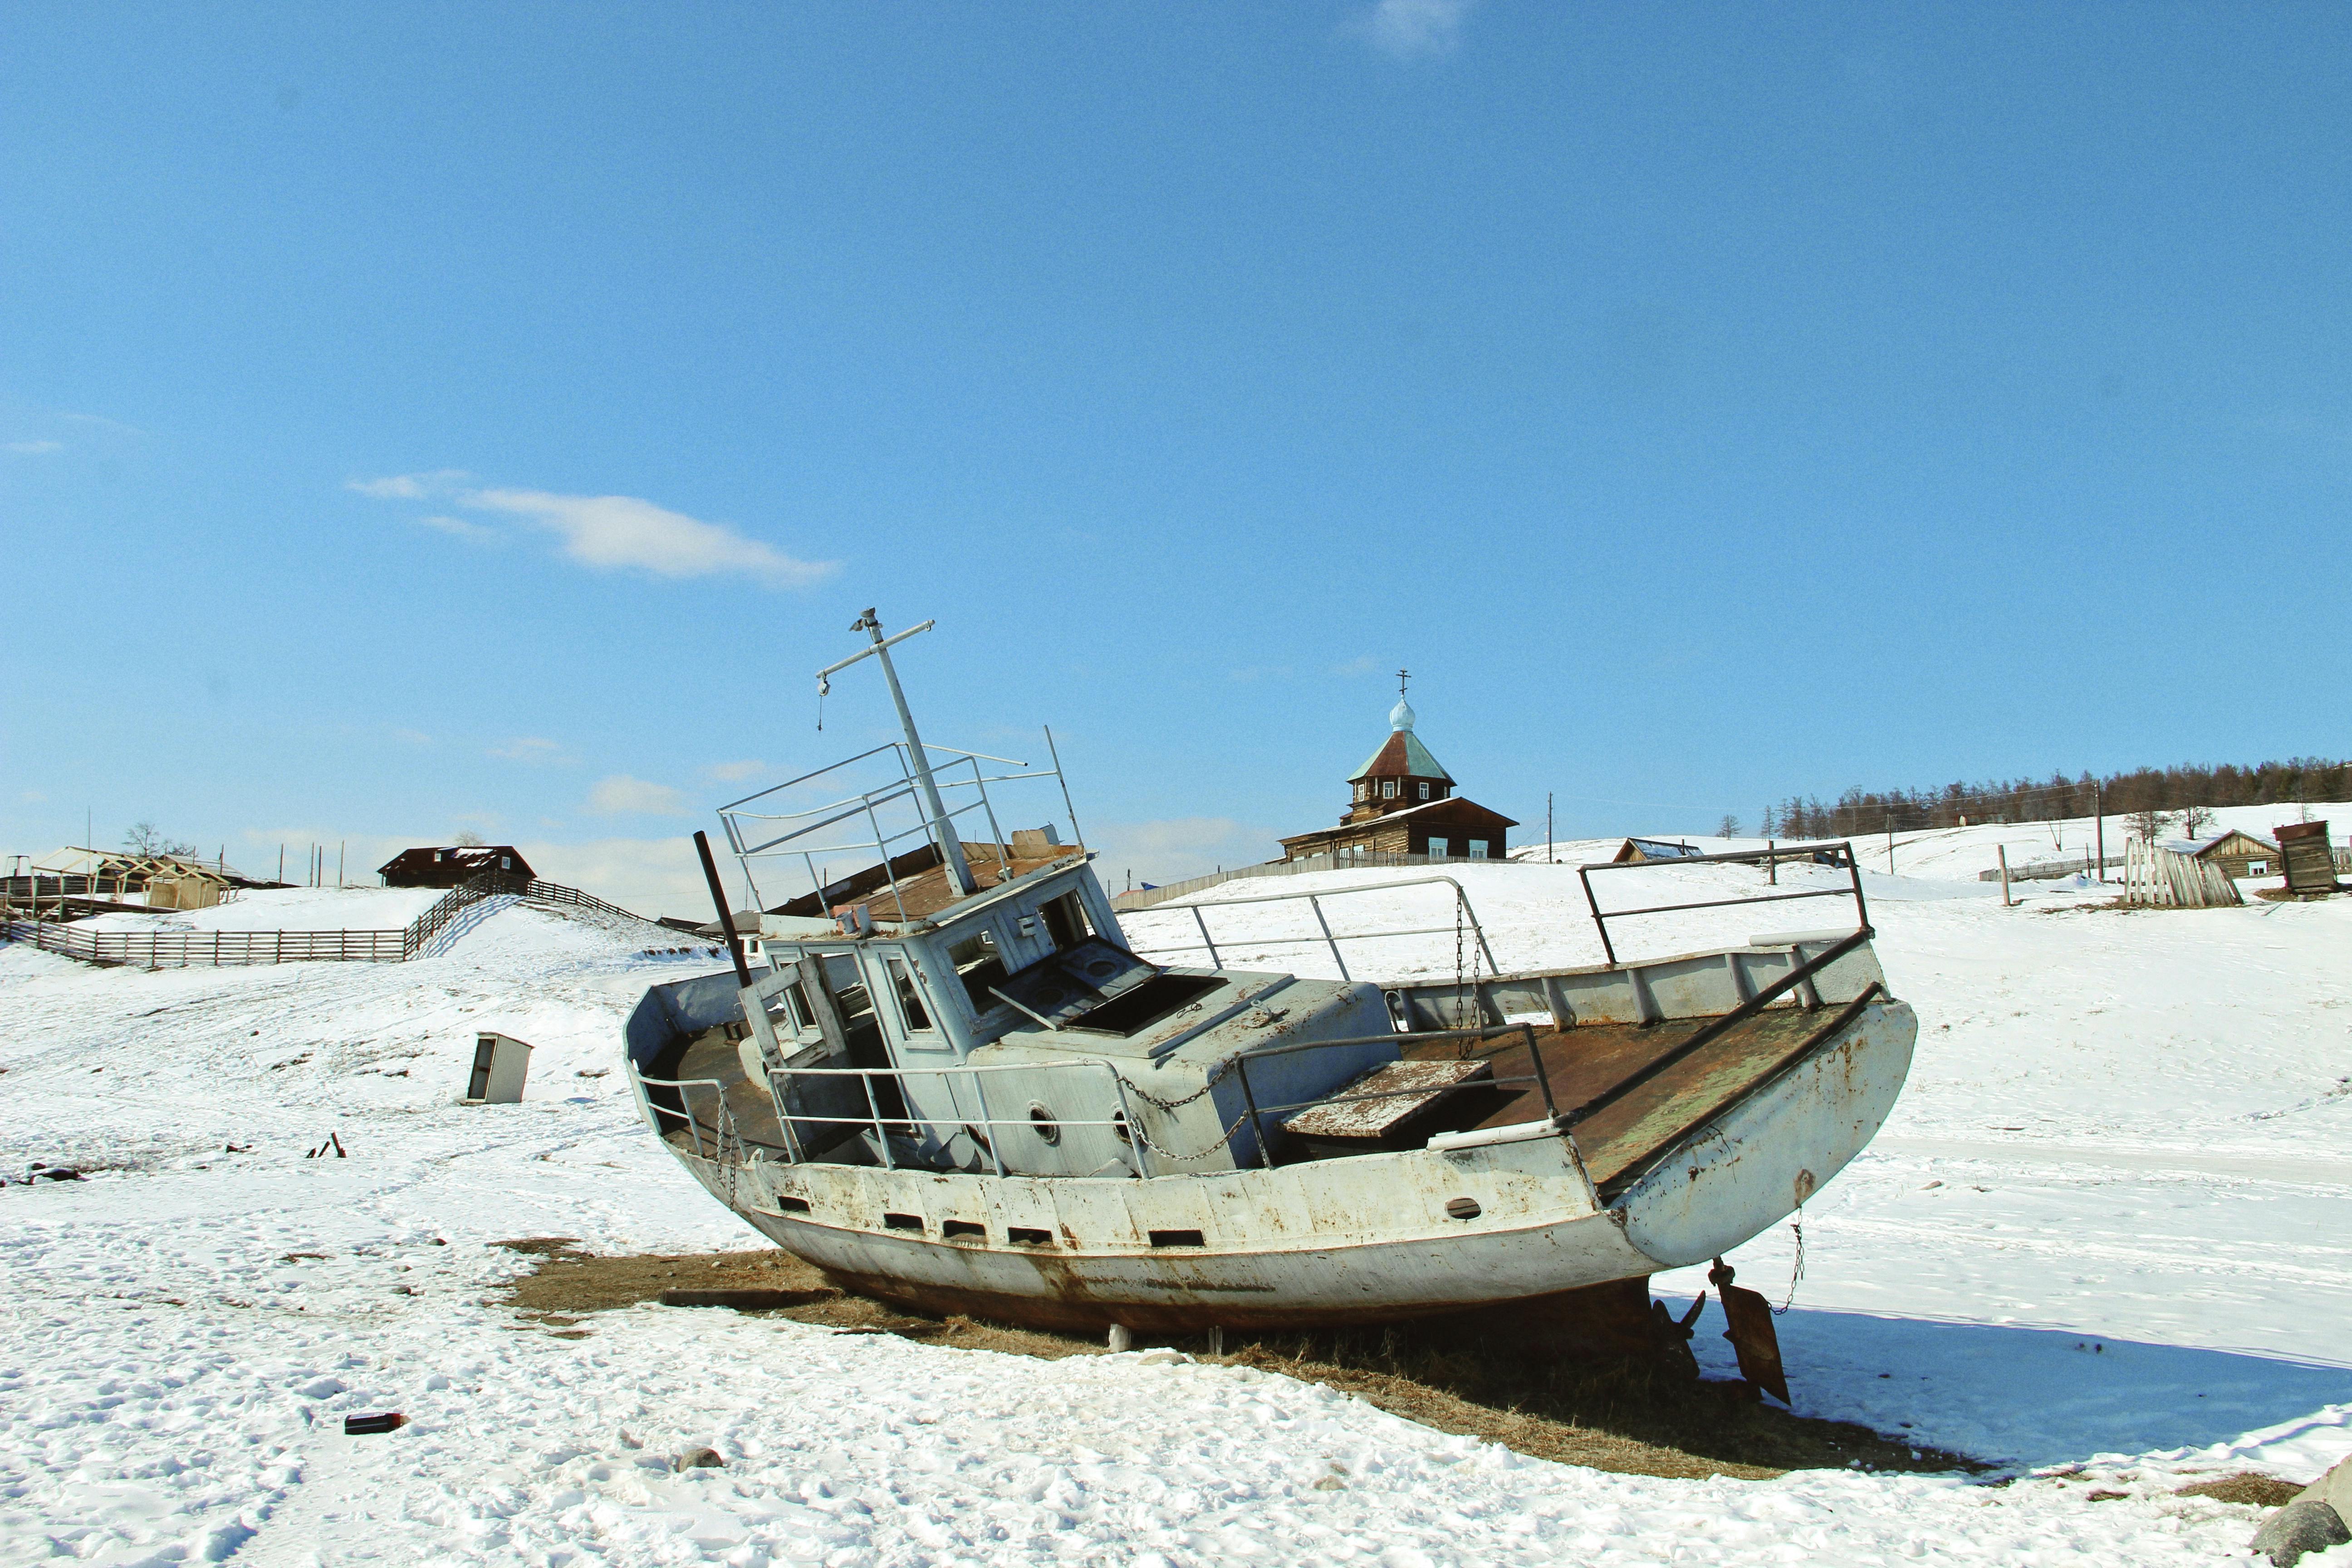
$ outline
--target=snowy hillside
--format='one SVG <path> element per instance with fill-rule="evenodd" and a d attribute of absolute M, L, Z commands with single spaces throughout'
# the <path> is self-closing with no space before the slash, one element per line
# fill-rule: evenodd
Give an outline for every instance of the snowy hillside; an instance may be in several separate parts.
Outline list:
<path fill-rule="evenodd" d="M 1894 872 L 1906 878 L 1970 880 L 1997 867 L 2003 847 L 2012 867 L 2062 860 L 2080 860 L 2095 854 L 2100 819 L 2086 816 L 2036 823 L 1984 824 L 1894 834 Z M 2267 839 L 2278 825 L 2296 822 L 2306 809 L 2311 819 L 2329 822 L 2329 842 L 2341 848 L 2352 832 L 2352 803 L 2316 803 L 2302 808 L 2293 805 L 2214 808 L 2208 835 L 2233 829 Z M 1558 863 L 1569 864 L 1610 859 L 1625 841 L 1621 837 L 1559 842 L 1549 847 Z M 1767 840 L 1667 834 L 1668 842 L 1689 845 L 1705 854 L 1765 848 Z M 1860 833 L 1853 840 L 1864 867 L 1887 872 L 1887 836 Z M 2104 819 L 2105 855 L 2119 858 L 2131 830 L 2126 816 L 2111 814 Z M 1512 848 L 1512 860 L 1544 861 L 1547 847 L 1538 843 Z M 2167 836 L 2178 835 L 2178 813 Z"/>
<path fill-rule="evenodd" d="M 480 1300 L 520 1264 L 496 1239 L 561 1233 L 604 1250 L 755 1246 L 640 1127 L 619 1070 L 618 1022 L 646 984 L 709 965 L 645 957 L 638 935 L 508 908 L 438 955 L 408 963 L 103 972 L 21 947 L 0 949 L 0 1171 L 65 1161 L 90 1178 L 0 1189 L 0 1559 L 126 1563 L 182 1560 L 599 1563 L 1876 1562 L 1917 1555 L 2125 1564 L 2202 1562 L 2244 1544 L 2249 1515 L 2168 1493 L 2182 1468 L 2268 1466 L 2301 1480 L 2352 1447 L 2342 1205 L 2352 1179 L 2352 984 L 2341 976 L 2352 902 L 2124 914 L 2046 890 L 2011 910 L 1984 884 L 1864 876 L 1889 982 L 1923 1021 L 1915 1076 L 1884 1136 L 1804 1214 L 1805 1273 L 1781 1329 L 1799 1407 L 2029 1468 L 2089 1460 L 2123 1500 L 2089 1505 L 2081 1488 L 1801 1474 L 1765 1483 L 1601 1476 L 1430 1431 L 1320 1388 L 1154 1353 L 1047 1363 L 654 1306 L 600 1315 L 588 1339 L 560 1340 Z M 1573 870 L 1456 868 L 1504 967 L 1599 959 Z M 1402 869 L 1287 879 L 1281 888 L 1389 888 L 1329 901 L 1335 927 L 1442 926 L 1444 934 L 1391 941 L 1359 974 L 1449 973 L 1452 911 Z M 1831 897 L 1758 910 L 1630 921 L 1621 952 L 1663 952 L 1846 921 L 1851 904 Z M 537 1047 L 523 1104 L 457 1106 L 476 1029 L 510 1032 Z M 1225 961 L 1329 973 L 1308 947 L 1271 948 L 1297 914 L 1262 906 L 1211 913 Z M 1757 884 L 1747 868 L 1658 868 L 1610 885 L 1612 908 Z M 1793 1262 L 1786 1227 L 1735 1258 L 1745 1281 L 1780 1298 Z M 400 1434 L 345 1438 L 341 1415 L 394 1407 L 415 1418 Z M 1129 921 L 1136 944 L 1181 940 L 1190 914 L 1154 910 Z M 675 1477 L 659 1461 L 697 1442 L 719 1447 L 728 1468 Z M 1838 885 L 1842 874 L 1783 867 L 1784 890 Z M 350 1157 L 303 1158 L 334 1132 Z M 1723 1362 L 1712 1308 L 1698 1346 Z"/>

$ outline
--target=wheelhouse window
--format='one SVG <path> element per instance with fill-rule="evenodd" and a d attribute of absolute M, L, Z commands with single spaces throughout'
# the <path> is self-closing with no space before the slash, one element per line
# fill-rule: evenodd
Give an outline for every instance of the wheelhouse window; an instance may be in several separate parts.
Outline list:
<path fill-rule="evenodd" d="M 965 988 L 975 1014 L 983 1014 L 999 1004 L 990 988 L 1001 984 L 1007 976 L 1007 970 L 991 929 L 984 926 L 950 947 L 950 959 Z"/>
<path fill-rule="evenodd" d="M 907 1033 L 929 1032 L 933 1026 L 924 1005 L 917 980 L 904 957 L 891 956 L 885 961 Z"/>
<path fill-rule="evenodd" d="M 1056 952 L 1066 951 L 1095 934 L 1086 914 L 1080 896 L 1075 890 L 1040 905 L 1039 912 L 1045 923 L 1049 936 Z"/>

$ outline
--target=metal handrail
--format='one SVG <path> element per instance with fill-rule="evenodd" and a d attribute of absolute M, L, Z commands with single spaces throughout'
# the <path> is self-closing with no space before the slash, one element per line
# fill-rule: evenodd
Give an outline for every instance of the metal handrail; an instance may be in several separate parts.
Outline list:
<path fill-rule="evenodd" d="M 719 1079 L 666 1080 L 639 1076 L 636 1080 L 644 1086 L 678 1089 L 680 1109 L 674 1110 L 647 1097 L 646 1102 L 659 1116 L 668 1116 L 685 1122 L 698 1157 L 723 1161 L 727 1146 L 731 1141 L 740 1151 L 743 1142 L 733 1127 L 731 1114 L 725 1100 L 725 1084 Z M 719 1102 L 719 1120 L 712 1129 L 715 1154 L 703 1153 L 700 1121 L 693 1112 L 692 1104 L 685 1091 L 697 1086 L 713 1089 Z"/>
<path fill-rule="evenodd" d="M 1240 1078 L 1244 1104 L 1264 1168 L 1274 1169 L 1271 1147 L 1263 1127 L 1263 1116 L 1321 1106 L 1416 1096 L 1430 1092 L 1426 1088 L 1318 1099 L 1286 1105 L 1259 1107 L 1248 1081 L 1247 1064 L 1253 1058 L 1318 1049 L 1380 1044 L 1457 1039 L 1474 1043 L 1517 1034 L 1528 1052 L 1534 1071 L 1531 1076 L 1506 1078 L 1497 1076 L 1485 1081 L 1491 1086 L 1533 1082 L 1538 1086 L 1546 1112 L 1544 1120 L 1565 1134 L 1532 1024 L 1522 1023 L 1470 1029 L 1412 1032 L 1334 1040 L 1300 1041 L 1245 1049 L 1230 1059 Z M 1507 1126 L 1537 1124 L 1534 1121 Z"/>
<path fill-rule="evenodd" d="M 1858 862 L 1850 840 L 1647 861 L 1592 863 L 1578 867 L 1578 873 L 1611 969 L 1620 965 L 1607 925 L 1609 919 L 1826 897 L 1851 897 L 1855 900 L 1857 923 L 1865 932 L 1870 929 Z M 1644 869 L 1723 863 L 1755 864 L 1766 860 L 1811 859 L 1825 850 L 1840 852 L 1852 884 L 1846 889 L 1820 889 L 1799 892 L 1696 901 L 1604 911 L 1600 908 L 1590 879 L 1593 871 Z"/>
<path fill-rule="evenodd" d="M 981 1110 L 980 1118 L 956 1118 L 956 1126 L 1034 1127 L 1032 1119 L 990 1117 L 979 1075 L 1070 1068 L 1099 1069 L 1110 1075 L 1120 1106 L 1116 1115 L 1107 1119 L 1053 1118 L 1055 1128 L 1099 1126 L 1126 1130 L 1123 1139 L 1137 1156 L 1135 1174 L 1139 1180 L 1150 1176 L 1147 1139 L 1134 1120 L 1127 1098 L 1127 1085 L 1116 1064 L 1103 1058 L 962 1065 L 935 1068 L 774 1068 L 766 1069 L 779 1120 L 793 1141 L 792 1153 L 797 1163 L 807 1163 L 795 1126 L 802 1122 L 872 1127 L 887 1169 L 896 1169 L 885 1124 L 923 1125 L 936 1137 L 938 1127 L 925 1118 L 883 1116 L 872 1087 L 875 1078 L 900 1079 L 914 1076 L 969 1076 Z M 785 1111 L 782 1094 L 775 1092 L 776 1080 L 795 1076 L 856 1077 L 863 1080 L 870 1113 L 865 1118 L 817 1115 Z M 992 1130 L 985 1141 L 997 1176 L 1008 1174 Z"/>
<path fill-rule="evenodd" d="M 1339 942 L 1444 933 L 1459 928 L 1440 927 L 1348 933 L 1335 938 L 1321 912 L 1321 899 L 1392 890 L 1425 885 L 1444 884 L 1454 889 L 1457 911 L 1475 937 L 1491 974 L 1500 972 L 1480 923 L 1462 885 L 1453 877 L 1439 876 L 1346 888 L 1214 900 L 1205 903 L 1165 903 L 1129 913 L 1128 917 L 1182 910 L 1192 912 L 1203 941 L 1199 943 L 1139 944 L 1145 951 L 1162 952 L 1188 952 L 1206 948 L 1212 967 L 1221 967 L 1215 942 L 1209 933 L 1203 910 L 1276 902 L 1307 901 L 1321 931 L 1321 937 L 1252 938 L 1241 942 L 1228 941 L 1228 946 L 1327 945 L 1344 982 L 1352 978 L 1339 948 Z"/>
<path fill-rule="evenodd" d="M 1828 965 L 1867 943 L 1874 933 L 1865 924 L 1818 955 L 1792 966 L 1789 973 L 1727 1013 L 1710 1021 L 1685 1040 L 1570 1112 L 1567 1121 L 1572 1126 L 1591 1117 L 1760 1012 L 1780 996 L 1807 984 Z"/>
<path fill-rule="evenodd" d="M 774 854 L 801 854 L 812 887 L 824 902 L 829 885 L 819 873 L 817 856 L 876 853 L 901 921 L 908 918 L 903 890 L 892 861 L 891 846 L 915 837 L 935 842 L 940 826 L 921 808 L 918 773 L 906 742 L 894 741 L 720 806 L 718 813 L 732 850 L 759 897 L 750 864 L 754 858 Z M 1011 874 L 1003 833 L 988 795 L 988 784 L 1051 778 L 1061 784 L 1066 807 L 1069 795 L 1056 759 L 1053 767 L 1037 771 L 1023 761 L 924 742 L 924 751 L 949 759 L 933 764 L 935 785 L 941 790 L 974 788 L 976 797 L 951 807 L 940 803 L 940 815 L 949 820 L 976 810 L 987 819 L 1001 876 Z M 767 798 L 887 752 L 896 757 L 901 776 L 877 788 L 797 811 L 755 811 L 745 808 Z M 825 828 L 863 816 L 871 837 L 852 837 L 844 842 L 812 845 L 801 842 Z M 918 821 L 898 831 L 886 831 L 878 813 L 901 803 L 915 803 Z M 770 824 L 784 829 L 754 843 L 744 824 Z M 980 765 L 984 761 L 1026 771 L 988 776 Z M 970 777 L 950 777 L 945 770 L 968 767 Z M 1074 839 L 1077 835 L 1074 810 L 1071 824 Z"/>

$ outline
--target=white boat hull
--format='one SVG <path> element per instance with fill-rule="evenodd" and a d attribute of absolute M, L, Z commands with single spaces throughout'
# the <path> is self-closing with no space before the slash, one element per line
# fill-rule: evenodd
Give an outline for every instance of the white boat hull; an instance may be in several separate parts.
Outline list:
<path fill-rule="evenodd" d="M 1780 1223 L 1859 1152 L 1886 1117 L 1906 1078 L 1916 1025 L 1907 1005 L 1880 997 L 1805 1056 L 1700 1126 L 1604 1205 L 1569 1135 L 1524 1136 L 1463 1148 L 1367 1154 L 1264 1168 L 1133 1180 L 999 1176 L 817 1163 L 720 1163 L 680 1152 L 698 1179 L 754 1226 L 849 1289 L 921 1310 L 1068 1330 L 1259 1330 L 1389 1321 L 1520 1302 L 1709 1259 Z M 1465 1198 L 1477 1206 L 1474 1218 L 1448 1214 Z"/>

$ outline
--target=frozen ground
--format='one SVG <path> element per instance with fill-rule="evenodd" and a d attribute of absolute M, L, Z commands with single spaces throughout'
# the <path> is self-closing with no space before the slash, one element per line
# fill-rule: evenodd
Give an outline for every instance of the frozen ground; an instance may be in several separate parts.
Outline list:
<path fill-rule="evenodd" d="M 600 1316 L 589 1339 L 562 1341 L 479 1303 L 518 1264 L 494 1239 L 560 1232 L 598 1247 L 689 1250 L 751 1243 L 642 1132 L 617 1072 L 616 1022 L 646 984 L 686 969 L 641 957 L 625 935 L 518 908 L 494 913 L 442 955 L 403 965 L 304 964 L 257 970 L 96 971 L 24 948 L 0 950 L 0 1160 L 72 1162 L 89 1180 L 0 1189 L 0 1561 L 324 1563 L 1879 1563 L 1906 1558 L 2011 1563 L 2189 1563 L 2243 1549 L 2250 1513 L 2168 1494 L 2183 1468 L 2258 1467 L 2304 1479 L 2352 1447 L 2342 1213 L 2352 1162 L 2344 952 L 2352 903 L 2121 915 L 2048 894 L 2009 910 L 1981 884 L 1865 878 L 1890 981 L 1923 1019 L 1914 1080 L 1884 1137 L 1805 1213 L 1806 1274 L 1781 1329 L 1800 1405 L 2026 1468 L 2085 1463 L 2116 1501 L 2053 1479 L 1998 1488 L 1813 1472 L 1760 1484 L 1616 1478 L 1517 1458 L 1284 1379 L 1148 1354 L 1048 1363 L 656 1307 Z M 1462 877 L 1506 966 L 1598 958 L 1573 873 L 1488 867 Z M 484 1026 L 534 1042 L 530 1098 L 519 1107 L 456 1107 L 473 1031 Z M 1333 902 L 1360 925 L 1451 922 L 1423 889 Z M 1737 1257 L 1745 1281 L 1780 1297 L 1791 1265 L 1786 1228 Z M 1394 942 L 1373 973 L 1451 972 L 1451 934 Z M 1767 911 L 1737 932 L 1834 926 L 1842 906 L 1828 898 Z M 341 1415 L 391 1407 L 415 1419 L 392 1436 L 344 1437 Z M 1681 918 L 1642 921 L 1631 952 L 1696 946 Z M 726 1468 L 677 1479 L 660 1461 L 698 1442 L 727 1456 Z M 1696 890 L 1754 872 L 1684 868 L 1630 875 Z M 1279 936 L 1276 911 L 1230 910 L 1224 921 Z M 334 1131 L 351 1157 L 303 1158 Z M 1176 922 L 1133 920 L 1138 942 Z"/>
<path fill-rule="evenodd" d="M 209 909 L 139 913 L 110 912 L 75 922 L 78 929 L 100 931 L 269 931 L 402 930 L 446 894 L 444 889 L 296 889 L 239 890 L 230 901 Z"/>
<path fill-rule="evenodd" d="M 1894 872 L 1907 877 L 1970 880 L 1997 867 L 2003 847 L 2012 867 L 2093 857 L 2099 844 L 2100 819 L 2086 816 L 2039 823 L 1979 824 L 1963 827 L 1902 832 L 1894 835 Z M 2310 819 L 2328 821 L 2330 842 L 2341 848 L 2352 828 L 2352 803 L 2216 807 L 2207 835 L 2235 829 L 2267 840 L 2278 825 L 2298 822 L 2306 810 Z M 1606 860 L 1625 842 L 1620 837 L 1559 842 L 1549 847 L 1557 861 Z M 1661 837 L 1710 853 L 1764 847 L 1764 839 L 1670 835 Z M 1853 838 L 1863 864 L 1883 873 L 1887 870 L 1888 840 L 1885 834 L 1862 833 Z M 2121 858 L 2129 829 L 2127 817 L 2112 813 L 2104 819 L 2105 855 Z M 1538 843 L 1511 850 L 1514 860 L 1543 860 L 1547 846 Z M 2179 814 L 2174 812 L 2168 837 L 2179 837 Z"/>

